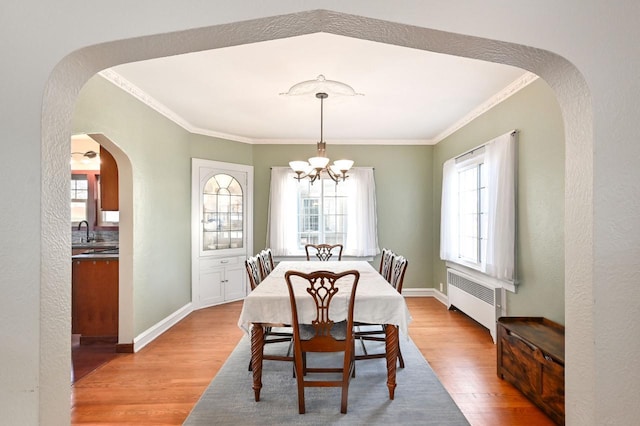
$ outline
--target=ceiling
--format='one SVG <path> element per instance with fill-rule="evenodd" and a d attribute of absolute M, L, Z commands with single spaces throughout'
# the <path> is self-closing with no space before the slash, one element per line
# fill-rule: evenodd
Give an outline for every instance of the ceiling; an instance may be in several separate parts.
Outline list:
<path fill-rule="evenodd" d="M 295 143 L 318 142 L 320 135 L 320 101 L 313 96 L 282 96 L 292 85 L 305 80 L 313 80 L 321 73 L 329 80 L 337 80 L 347 84 L 364 96 L 330 96 L 324 102 L 324 139 L 329 143 L 369 143 L 434 144 L 450 133 L 475 111 L 530 74 L 519 68 L 324 33 L 307 35 L 162 58 L 121 65 L 101 73 L 191 132 L 251 143 Z"/>

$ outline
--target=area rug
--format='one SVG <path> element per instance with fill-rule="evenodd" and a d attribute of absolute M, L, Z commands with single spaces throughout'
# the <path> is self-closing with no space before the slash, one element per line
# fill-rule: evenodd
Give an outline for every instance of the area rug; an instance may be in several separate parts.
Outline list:
<path fill-rule="evenodd" d="M 286 424 L 305 425 L 368 425 L 383 424 L 456 426 L 469 424 L 413 342 L 401 335 L 401 349 L 406 368 L 397 370 L 397 384 L 394 400 L 390 400 L 386 383 L 386 359 L 361 360 L 356 362 L 356 377 L 351 379 L 348 397 L 348 414 L 340 414 L 340 388 L 305 388 L 306 414 L 300 415 L 298 410 L 296 381 L 292 373 L 292 363 L 266 360 L 263 364 L 262 388 L 260 402 L 255 402 L 252 387 L 252 374 L 248 370 L 250 355 L 250 345 L 248 337 L 244 336 L 204 393 L 183 424 L 188 426 L 205 425 L 282 425 Z M 330 359 L 325 356 L 321 359 L 309 357 L 308 366 L 319 362 L 327 365 L 340 365 L 340 357 Z M 265 353 L 286 353 L 288 347 L 287 343 L 266 345 Z M 367 349 L 370 353 L 383 350 L 383 343 L 366 341 Z M 360 343 L 356 341 L 357 351 L 361 351 Z"/>

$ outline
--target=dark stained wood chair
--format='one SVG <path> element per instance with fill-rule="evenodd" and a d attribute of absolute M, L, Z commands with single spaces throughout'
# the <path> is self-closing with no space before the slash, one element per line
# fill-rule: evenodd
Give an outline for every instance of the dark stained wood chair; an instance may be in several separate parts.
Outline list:
<path fill-rule="evenodd" d="M 362 360 L 380 358 L 386 358 L 386 352 L 378 353 L 368 353 L 364 341 L 385 341 L 385 326 L 382 324 L 376 324 L 356 323 L 355 334 L 356 338 L 361 341 L 364 354 L 356 356 L 356 360 Z M 400 255 L 394 255 L 393 263 L 393 267 L 390 274 L 389 283 L 401 294 L 404 277 L 408 264 L 408 260 L 404 257 Z M 398 360 L 400 368 L 404 368 L 404 362 L 400 348 L 398 339 Z"/>
<path fill-rule="evenodd" d="M 290 325 L 284 324 L 263 324 L 264 328 L 264 335 L 263 340 L 264 344 L 288 342 L 290 343 L 287 354 L 282 356 L 278 355 L 263 355 L 263 359 L 270 360 L 289 361 L 293 361 L 293 357 L 290 355 L 293 336 Z M 259 285 L 262 280 L 261 269 L 259 263 L 259 256 L 254 256 L 246 259 L 245 262 L 245 266 L 252 292 Z M 277 331 L 273 328 L 276 327 L 285 331 Z M 251 371 L 251 360 L 249 363 L 249 371 Z"/>
<path fill-rule="evenodd" d="M 341 260 L 343 245 L 341 244 L 329 245 L 331 244 L 306 244 L 305 247 L 306 257 L 308 261 L 311 260 L 311 255 L 315 255 L 320 261 L 330 261 L 334 254 L 337 254 L 337 260 Z"/>
<path fill-rule="evenodd" d="M 260 265 L 259 260 L 257 256 L 246 258 L 245 262 L 245 266 L 248 277 L 251 290 L 253 291 L 258 285 L 262 280 L 262 274 Z"/>
<path fill-rule="evenodd" d="M 383 248 L 382 253 L 379 270 L 379 272 L 388 282 L 390 279 L 393 262 L 395 255 L 390 249 Z"/>
<path fill-rule="evenodd" d="M 275 265 L 273 258 L 272 252 L 270 248 L 266 248 L 260 252 L 257 256 L 259 261 L 262 278 L 263 279 L 274 269 Z"/>
<path fill-rule="evenodd" d="M 355 296 L 360 274 L 355 269 L 339 273 L 334 273 L 327 271 L 316 271 L 308 274 L 296 271 L 286 271 L 285 276 L 291 303 L 294 349 L 294 363 L 298 392 L 299 414 L 305 414 L 305 402 L 304 391 L 305 387 L 341 387 L 341 413 L 347 413 L 348 391 L 349 381 L 355 374 L 353 315 Z M 343 352 L 342 367 L 308 367 L 306 354 L 311 352 Z M 330 307 L 335 294 L 346 291 L 350 293 L 346 320 L 335 322 L 330 317 Z M 306 296 L 315 306 L 315 317 L 310 325 L 301 323 L 298 314 L 298 303 L 303 303 Z M 305 380 L 307 373 L 341 373 L 341 380 Z"/>

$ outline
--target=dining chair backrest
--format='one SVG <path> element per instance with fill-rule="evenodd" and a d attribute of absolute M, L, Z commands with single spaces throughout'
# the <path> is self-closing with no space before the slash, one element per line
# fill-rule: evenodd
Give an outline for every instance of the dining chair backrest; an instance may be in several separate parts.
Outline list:
<path fill-rule="evenodd" d="M 321 261 L 330 261 L 334 254 L 338 256 L 337 260 L 341 260 L 343 245 L 341 244 L 336 244 L 332 245 L 328 244 L 306 244 L 305 249 L 307 260 L 311 260 L 311 255 L 313 254 Z"/>
<path fill-rule="evenodd" d="M 301 415 L 305 412 L 304 387 L 333 386 L 342 388 L 341 413 L 347 413 L 348 386 L 349 381 L 355 370 L 355 360 L 353 314 L 356 291 L 360 275 L 357 270 L 349 270 L 339 273 L 327 271 L 316 271 L 309 273 L 294 271 L 286 271 L 285 278 L 289 294 L 292 315 L 294 362 L 298 392 L 299 411 Z M 310 352 L 344 352 L 343 364 L 342 368 L 313 367 L 306 364 L 306 355 Z M 349 291 L 347 319 L 331 317 L 331 303 L 341 291 Z M 315 317 L 309 325 L 308 320 L 302 325 L 299 315 L 297 298 L 302 302 L 306 297 L 311 298 L 315 307 Z M 326 381 L 315 379 L 306 380 L 307 373 L 342 373 L 342 380 L 331 379 Z"/>
<path fill-rule="evenodd" d="M 408 264 L 408 260 L 404 257 L 400 255 L 396 255 L 394 258 L 393 265 L 389 281 L 392 286 L 401 294 L 403 282 L 405 274 Z"/>
<path fill-rule="evenodd" d="M 270 248 L 266 248 L 259 253 L 258 256 L 262 277 L 263 279 L 273 270 L 275 266 L 271 249 Z"/>
<path fill-rule="evenodd" d="M 254 290 L 262 280 L 261 269 L 259 263 L 258 256 L 253 256 L 245 259 L 245 267 L 247 272 L 250 285 L 252 290 Z"/>
<path fill-rule="evenodd" d="M 382 253 L 379 270 L 380 274 L 388 281 L 390 281 L 391 273 L 393 262 L 395 255 L 390 249 L 383 248 Z"/>

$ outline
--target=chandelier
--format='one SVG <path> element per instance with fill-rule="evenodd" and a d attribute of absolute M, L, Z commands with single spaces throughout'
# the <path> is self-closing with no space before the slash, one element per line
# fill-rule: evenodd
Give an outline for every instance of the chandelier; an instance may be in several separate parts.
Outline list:
<path fill-rule="evenodd" d="M 345 159 L 335 160 L 332 165 L 329 165 L 330 159 L 326 157 L 326 143 L 323 138 L 323 110 L 324 100 L 329 96 L 328 92 L 330 91 L 336 94 L 353 96 L 358 94 L 349 86 L 341 82 L 326 80 L 323 75 L 319 75 L 316 80 L 311 80 L 299 83 L 293 86 L 285 95 L 301 95 L 313 93 L 315 90 L 315 97 L 320 99 L 320 140 L 317 144 L 317 155 L 308 159 L 308 161 L 292 161 L 288 164 L 296 174 L 294 178 L 299 181 L 309 177 L 311 184 L 320 178 L 323 172 L 335 182 L 344 181 L 348 177 L 347 173 L 353 165 L 354 161 Z"/>

